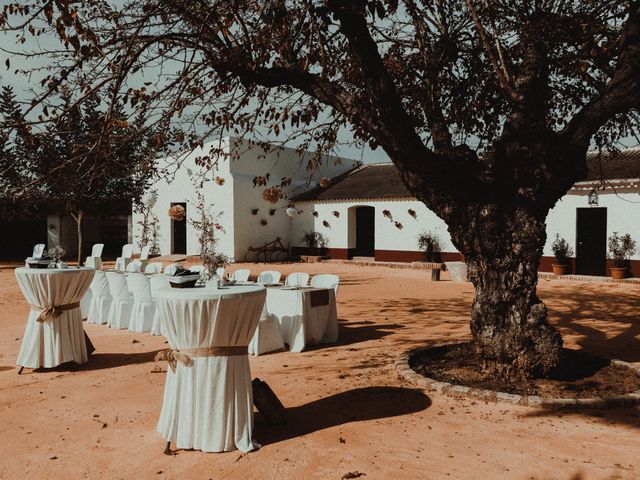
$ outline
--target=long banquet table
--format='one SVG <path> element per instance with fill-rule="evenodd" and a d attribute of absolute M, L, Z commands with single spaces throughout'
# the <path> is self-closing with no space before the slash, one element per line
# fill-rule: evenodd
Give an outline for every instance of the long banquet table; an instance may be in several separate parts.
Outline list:
<path fill-rule="evenodd" d="M 78 364 L 87 362 L 88 355 L 79 302 L 87 291 L 94 275 L 94 270 L 85 268 L 49 269 L 17 268 L 15 274 L 24 298 L 31 307 L 18 357 L 16 362 L 20 367 L 37 368 L 43 367 L 50 368 L 71 361 Z"/>
<path fill-rule="evenodd" d="M 157 304 L 163 333 L 167 338 L 170 348 L 163 356 L 169 361 L 162 408 L 157 428 L 167 442 L 174 442 L 178 448 L 217 452 L 237 449 L 246 452 L 260 446 L 252 440 L 253 417 L 253 400 L 250 367 L 247 355 L 247 347 L 257 327 L 264 304 L 266 292 L 264 287 L 257 285 L 230 287 L 218 290 L 205 288 L 167 288 L 156 291 Z"/>

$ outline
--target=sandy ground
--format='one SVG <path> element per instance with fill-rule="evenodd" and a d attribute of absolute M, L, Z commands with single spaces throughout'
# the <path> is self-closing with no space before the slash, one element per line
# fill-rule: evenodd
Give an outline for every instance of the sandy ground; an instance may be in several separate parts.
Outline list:
<path fill-rule="evenodd" d="M 393 366 L 397 354 L 411 347 L 468 338 L 468 315 L 472 294 L 472 285 L 430 281 L 428 272 L 326 263 L 278 266 L 282 271 L 305 270 L 312 273 L 329 272 L 341 275 L 338 303 L 341 342 L 302 353 L 285 352 L 250 358 L 252 374 L 266 380 L 288 408 L 288 424 L 269 428 L 257 414 L 254 436 L 264 447 L 253 453 L 206 454 L 198 451 L 179 451 L 173 456 L 162 455 L 163 441 L 154 430 L 161 406 L 164 374 L 152 373 L 154 353 L 165 347 L 163 338 L 91 325 L 84 327 L 98 350 L 78 372 L 62 368 L 19 375 L 14 365 L 28 312 L 10 268 L 0 270 L 0 439 L 0 478 L 182 479 L 440 479 L 632 479 L 640 477 L 640 408 L 570 413 L 460 399 L 429 393 L 398 379 Z M 588 284 L 541 280 L 540 296 L 548 303 L 551 321 L 561 329 L 567 346 L 640 363 L 640 286 L 608 284 Z M 274 266 L 250 265 L 254 274 Z"/>

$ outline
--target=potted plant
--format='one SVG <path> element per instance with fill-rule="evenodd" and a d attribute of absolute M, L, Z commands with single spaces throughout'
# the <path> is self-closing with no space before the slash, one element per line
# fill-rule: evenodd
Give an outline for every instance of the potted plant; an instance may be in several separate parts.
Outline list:
<path fill-rule="evenodd" d="M 312 231 L 305 232 L 301 240 L 307 245 L 309 256 L 321 257 L 325 253 L 325 249 L 328 243 L 328 240 L 326 236 L 320 232 Z"/>
<path fill-rule="evenodd" d="M 436 261 L 437 253 L 439 249 L 439 240 L 436 234 L 429 232 L 422 232 L 418 237 L 418 246 L 424 253 L 424 260 L 427 262 L 432 262 Z"/>
<path fill-rule="evenodd" d="M 66 264 L 62 260 L 66 253 L 64 248 L 58 245 L 53 247 L 49 249 L 44 252 L 44 257 L 49 258 L 52 260 L 51 264 L 48 266 L 51 268 L 65 268 Z"/>
<path fill-rule="evenodd" d="M 553 273 L 557 275 L 564 275 L 570 272 L 570 264 L 569 257 L 573 255 L 573 252 L 567 241 L 556 233 L 556 237 L 552 244 L 552 248 L 555 258 L 555 263 L 552 264 Z"/>
<path fill-rule="evenodd" d="M 614 232 L 608 239 L 609 258 L 611 261 L 611 275 L 613 279 L 623 279 L 626 275 L 630 258 L 636 253 L 636 243 L 629 234 L 620 235 L 616 232 Z"/>

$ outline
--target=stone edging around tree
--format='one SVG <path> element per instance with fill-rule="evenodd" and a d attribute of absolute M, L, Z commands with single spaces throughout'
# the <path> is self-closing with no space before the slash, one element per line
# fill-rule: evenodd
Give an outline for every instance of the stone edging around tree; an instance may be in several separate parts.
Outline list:
<path fill-rule="evenodd" d="M 452 396 L 466 396 L 492 402 L 497 402 L 523 406 L 537 406 L 557 408 L 567 407 L 578 408 L 609 408 L 634 406 L 640 404 L 640 390 L 627 394 L 609 397 L 596 397 L 575 399 L 567 398 L 545 398 L 538 396 L 513 394 L 457 385 L 432 379 L 416 373 L 409 365 L 409 360 L 412 355 L 426 349 L 451 344 L 447 343 L 444 344 L 432 345 L 411 349 L 399 355 L 396 361 L 396 370 L 402 378 L 411 383 L 426 389 Z M 640 377 L 640 368 L 630 363 L 618 360 L 611 360 L 612 364 L 624 366 L 631 369 Z"/>

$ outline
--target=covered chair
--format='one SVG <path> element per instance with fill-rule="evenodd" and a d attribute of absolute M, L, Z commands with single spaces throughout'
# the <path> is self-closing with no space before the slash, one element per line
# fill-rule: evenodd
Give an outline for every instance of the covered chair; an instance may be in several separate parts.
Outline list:
<path fill-rule="evenodd" d="M 309 278 L 309 274 L 304 272 L 295 272 L 289 274 L 286 278 L 285 285 L 293 287 L 306 287 L 308 283 Z"/>
<path fill-rule="evenodd" d="M 89 311 L 87 318 L 87 323 L 94 324 L 106 324 L 108 320 L 108 316 L 111 303 L 111 297 L 108 280 L 105 271 L 97 270 L 91 283 L 90 288 L 92 295 Z"/>
<path fill-rule="evenodd" d="M 250 270 L 248 269 L 239 269 L 232 273 L 233 279 L 237 282 L 247 282 L 250 274 Z"/>
<path fill-rule="evenodd" d="M 45 248 L 45 244 L 36 244 L 33 249 L 32 254 L 32 256 L 26 258 L 26 263 L 30 261 L 41 260 L 43 256 Z"/>
<path fill-rule="evenodd" d="M 92 298 L 92 291 L 89 287 L 80 301 L 80 307 L 81 317 L 83 321 L 87 320 Z"/>
<path fill-rule="evenodd" d="M 163 264 L 160 262 L 152 262 L 147 265 L 144 270 L 145 275 L 146 274 L 159 274 L 162 272 Z"/>
<path fill-rule="evenodd" d="M 121 256 L 116 259 L 115 269 L 122 272 L 126 271 L 127 266 L 132 260 L 133 251 L 134 247 L 132 244 L 127 244 L 123 246 Z"/>
<path fill-rule="evenodd" d="M 164 273 L 167 275 L 174 275 L 176 272 L 178 268 L 182 267 L 182 264 L 176 263 L 172 264 L 168 264 L 164 269 Z"/>
<path fill-rule="evenodd" d="M 225 274 L 225 269 L 224 267 L 220 267 L 216 269 L 216 276 L 217 274 L 220 278 L 224 278 Z"/>
<path fill-rule="evenodd" d="M 140 258 L 133 260 L 127 265 L 126 270 L 128 272 L 144 272 L 148 263 L 148 259 L 150 251 L 151 246 L 144 246 L 141 251 Z"/>
<path fill-rule="evenodd" d="M 124 274 L 116 272 L 106 272 L 106 274 L 112 299 L 107 322 L 108 326 L 118 329 L 127 329 L 129 325 L 133 303 L 133 299 L 129 292 Z"/>
<path fill-rule="evenodd" d="M 257 283 L 262 284 L 276 284 L 280 282 L 281 277 L 281 273 L 277 271 L 263 271 L 258 275 Z"/>
<path fill-rule="evenodd" d="M 89 268 L 98 269 L 102 269 L 102 260 L 101 256 L 104 248 L 104 244 L 98 243 L 100 244 L 94 244 L 92 248 L 91 255 L 86 258 L 85 263 L 85 267 Z"/>
<path fill-rule="evenodd" d="M 157 294 L 161 289 L 170 288 L 169 278 L 165 275 L 156 275 L 149 277 L 151 294 L 151 295 L 155 305 Z M 161 326 L 159 310 L 156 308 L 155 310 L 150 332 L 153 335 L 163 335 L 161 328 Z"/>
<path fill-rule="evenodd" d="M 189 271 L 196 273 L 202 273 L 205 269 L 204 265 L 200 264 L 196 264 L 198 265 L 193 265 L 188 268 Z"/>
<path fill-rule="evenodd" d="M 257 329 L 248 347 L 248 352 L 256 356 L 266 353 L 276 351 L 280 351 L 284 350 L 285 346 L 281 331 L 279 322 L 277 317 L 272 315 L 268 315 L 265 308 L 261 316 Z"/>
<path fill-rule="evenodd" d="M 151 331 L 155 310 L 155 306 L 151 294 L 150 280 L 144 274 L 140 273 L 133 273 L 126 277 L 127 286 L 133 297 L 133 302 L 129 326 L 129 331 L 136 332 L 147 332 Z"/>
<path fill-rule="evenodd" d="M 338 289 L 339 281 L 339 276 L 332 274 L 319 274 L 312 277 L 310 286 L 313 288 L 333 288 L 336 294 Z"/>

